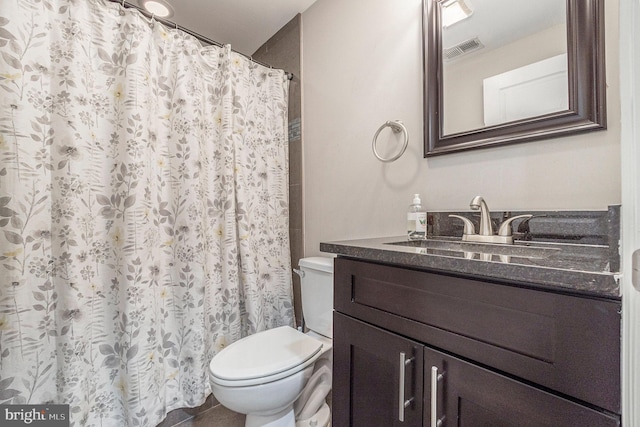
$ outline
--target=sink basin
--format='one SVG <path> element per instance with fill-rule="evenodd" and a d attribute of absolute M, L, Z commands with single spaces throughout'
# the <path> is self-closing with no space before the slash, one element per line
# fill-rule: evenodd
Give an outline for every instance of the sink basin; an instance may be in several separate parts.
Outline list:
<path fill-rule="evenodd" d="M 532 246 L 521 243 L 515 243 L 511 245 L 464 242 L 460 240 L 449 240 L 428 239 L 424 240 L 391 242 L 386 244 L 416 248 L 423 248 L 428 251 L 424 253 L 436 253 L 439 251 L 464 253 L 466 258 L 472 259 L 474 254 L 487 255 L 497 255 L 501 257 L 509 257 L 534 258 L 542 259 L 558 253 L 560 249 L 551 247 Z"/>

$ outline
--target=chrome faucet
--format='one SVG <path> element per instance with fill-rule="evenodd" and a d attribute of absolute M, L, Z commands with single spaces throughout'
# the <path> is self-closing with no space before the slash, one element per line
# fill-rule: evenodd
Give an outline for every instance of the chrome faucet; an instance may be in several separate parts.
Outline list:
<path fill-rule="evenodd" d="M 486 236 L 493 236 L 493 228 L 491 220 L 489 208 L 484 200 L 482 196 L 475 196 L 470 203 L 470 208 L 473 210 L 480 210 L 480 224 L 479 235 Z"/>
<path fill-rule="evenodd" d="M 494 232 L 489 209 L 484 199 L 480 196 L 475 196 L 470 203 L 471 210 L 480 210 L 480 226 L 479 233 L 476 234 L 474 225 L 472 221 L 465 217 L 457 215 L 449 215 L 449 217 L 456 218 L 462 220 L 464 224 L 464 230 L 462 240 L 471 242 L 488 243 L 513 244 L 513 240 L 511 224 L 514 220 L 524 218 L 529 218 L 533 216 L 529 214 L 514 216 L 503 221 L 499 228 L 497 235 Z"/>

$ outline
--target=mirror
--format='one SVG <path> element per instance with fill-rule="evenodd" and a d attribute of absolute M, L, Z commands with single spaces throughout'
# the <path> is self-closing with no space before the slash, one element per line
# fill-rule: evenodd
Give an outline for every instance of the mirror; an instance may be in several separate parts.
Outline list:
<path fill-rule="evenodd" d="M 604 0 L 424 0 L 425 58 L 425 157 L 466 150 L 554 137 L 606 128 L 604 41 Z"/>

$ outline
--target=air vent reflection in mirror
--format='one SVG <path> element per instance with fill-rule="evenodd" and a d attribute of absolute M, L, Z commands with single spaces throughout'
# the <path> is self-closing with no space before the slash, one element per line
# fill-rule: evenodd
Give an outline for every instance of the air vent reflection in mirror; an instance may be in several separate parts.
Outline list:
<path fill-rule="evenodd" d="M 483 48 L 484 46 L 480 41 L 478 37 L 466 40 L 454 46 L 443 50 L 443 55 L 446 60 L 451 60 L 458 57 Z"/>

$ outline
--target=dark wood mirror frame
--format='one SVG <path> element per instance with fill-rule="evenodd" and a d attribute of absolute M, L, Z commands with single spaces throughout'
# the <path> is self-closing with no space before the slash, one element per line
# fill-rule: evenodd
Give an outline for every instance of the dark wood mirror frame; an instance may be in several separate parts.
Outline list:
<path fill-rule="evenodd" d="M 426 157 L 468 150 L 569 135 L 589 131 L 606 129 L 606 96 L 604 22 L 604 0 L 567 0 L 567 38 L 569 93 L 569 109 L 540 116 L 443 136 L 442 52 L 440 3 L 445 0 L 423 0 L 424 64 L 425 75 L 424 88 L 425 119 L 424 126 L 424 156 Z"/>

